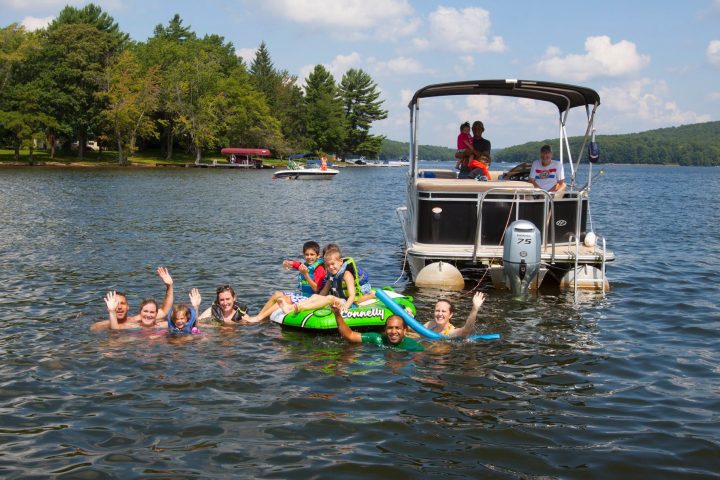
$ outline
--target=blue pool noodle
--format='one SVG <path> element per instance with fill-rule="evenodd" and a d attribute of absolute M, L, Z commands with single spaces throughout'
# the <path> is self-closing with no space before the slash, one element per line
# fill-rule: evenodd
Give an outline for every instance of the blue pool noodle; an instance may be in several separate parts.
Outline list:
<path fill-rule="evenodd" d="M 393 313 L 402 317 L 406 324 L 408 326 L 424 337 L 431 339 L 443 339 L 448 337 L 427 328 L 410 315 L 407 311 L 395 302 L 388 293 L 381 289 L 377 289 L 375 292 L 376 297 L 386 305 Z M 501 334 L 496 333 L 491 334 L 475 335 L 468 337 L 468 340 L 486 340 L 499 339 Z"/>

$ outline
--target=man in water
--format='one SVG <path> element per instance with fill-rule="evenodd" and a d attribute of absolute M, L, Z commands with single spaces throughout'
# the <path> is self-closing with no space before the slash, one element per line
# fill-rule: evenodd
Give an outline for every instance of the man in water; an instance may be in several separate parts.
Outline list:
<path fill-rule="evenodd" d="M 162 306 L 158 306 L 157 302 L 153 299 L 147 299 L 142 302 L 139 314 L 132 316 L 128 316 L 129 308 L 126 295 L 121 292 L 116 292 L 117 298 L 117 308 L 115 309 L 118 324 L 123 328 L 141 327 L 143 322 L 153 322 L 157 320 L 164 320 L 172 307 L 173 301 L 173 280 L 166 267 L 158 267 L 156 272 L 166 287 L 166 291 Z M 94 323 L 90 329 L 95 331 L 110 329 L 110 320 L 103 320 Z"/>
<path fill-rule="evenodd" d="M 386 322 L 384 334 L 374 332 L 364 333 L 355 332 L 347 325 L 342 316 L 340 308 L 340 304 L 334 304 L 332 308 L 338 327 L 340 333 L 348 342 L 355 343 L 371 343 L 381 346 L 385 346 L 413 352 L 423 351 L 424 347 L 420 343 L 413 339 L 406 337 L 407 327 L 402 317 L 395 315 L 390 316 Z"/>

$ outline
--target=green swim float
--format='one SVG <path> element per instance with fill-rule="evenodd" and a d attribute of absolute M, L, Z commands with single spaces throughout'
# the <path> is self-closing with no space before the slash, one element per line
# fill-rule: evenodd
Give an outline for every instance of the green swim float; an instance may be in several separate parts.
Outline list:
<path fill-rule="evenodd" d="M 283 315 L 271 315 L 271 320 L 285 328 L 297 329 L 318 332 L 330 332 L 337 331 L 337 325 L 332 311 L 329 306 L 314 310 L 308 310 L 290 313 Z M 351 329 L 366 330 L 381 330 L 384 326 L 387 319 L 394 313 L 382 302 L 374 298 L 344 312 L 344 319 Z M 404 308 L 409 308 L 414 317 L 416 309 L 413 303 L 413 297 L 399 294 L 390 287 L 382 288 L 396 303 Z"/>

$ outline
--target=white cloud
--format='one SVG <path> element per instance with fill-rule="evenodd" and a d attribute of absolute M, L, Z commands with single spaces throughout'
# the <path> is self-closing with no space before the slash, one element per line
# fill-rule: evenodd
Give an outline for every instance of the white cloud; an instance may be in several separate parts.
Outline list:
<path fill-rule="evenodd" d="M 460 52 L 501 52 L 507 49 L 502 38 L 497 36 L 489 38 L 491 24 L 489 12 L 481 8 L 471 7 L 462 10 L 440 6 L 429 15 L 431 45 L 437 45 L 442 48 Z M 471 30 L 466 27 L 468 24 L 473 26 Z M 416 39 L 416 44 L 425 42 Z"/>
<path fill-rule="evenodd" d="M 707 99 L 711 101 L 720 101 L 720 91 L 713 91 L 715 92 L 711 92 L 707 95 Z"/>
<path fill-rule="evenodd" d="M 708 45 L 706 52 L 707 58 L 710 63 L 714 65 L 720 66 L 720 40 L 712 40 Z"/>
<path fill-rule="evenodd" d="M 256 53 L 258 48 L 241 48 L 235 50 L 236 56 L 241 57 L 247 65 L 251 64 L 255 58 Z"/>
<path fill-rule="evenodd" d="M 335 35 L 342 35 L 345 40 L 356 40 L 369 37 L 382 39 L 389 39 L 411 35 L 418 29 L 420 22 L 414 15 L 414 10 L 407 0 L 336 0 L 328 1 L 306 0 L 266 0 L 263 6 L 275 16 L 282 16 L 293 22 L 305 25 L 309 28 L 325 29 Z"/>
<path fill-rule="evenodd" d="M 425 70 L 420 62 L 412 58 L 400 56 L 386 61 L 380 61 L 372 62 L 372 71 L 380 75 L 386 74 L 399 75 L 404 75 L 424 73 Z"/>
<path fill-rule="evenodd" d="M 561 78 L 582 81 L 598 76 L 621 76 L 639 71 L 650 63 L 650 56 L 638 54 L 635 43 L 623 40 L 613 45 L 609 36 L 595 36 L 586 38 L 585 45 L 586 54 L 571 54 L 561 57 L 561 52 L 555 47 L 550 47 L 546 53 L 547 57 L 536 64 L 537 70 L 545 74 Z"/>
<path fill-rule="evenodd" d="M 33 31 L 47 27 L 54 18 L 54 16 L 50 16 L 43 18 L 39 18 L 28 16 L 21 21 L 21 25 L 24 26 L 27 31 Z"/>
<path fill-rule="evenodd" d="M 619 127 L 633 130 L 655 128 L 662 126 L 696 123 L 710 121 L 711 117 L 705 114 L 700 114 L 690 111 L 681 111 L 676 102 L 667 98 L 670 93 L 665 81 L 655 81 L 648 79 L 641 79 L 610 88 L 604 88 L 599 91 L 605 111 L 615 120 L 611 122 L 615 128 Z"/>
<path fill-rule="evenodd" d="M 430 45 L 430 43 L 428 39 L 422 38 L 417 37 L 412 39 L 413 46 L 418 50 L 423 50 L 427 49 Z"/>
<path fill-rule="evenodd" d="M 361 61 L 360 53 L 354 52 L 348 55 L 338 55 L 328 64 L 322 64 L 333 76 L 338 83 L 347 70 L 358 67 Z M 310 65 L 306 65 L 300 68 L 299 78 L 300 82 L 304 85 L 306 77 L 314 70 L 316 64 L 312 64 Z"/>

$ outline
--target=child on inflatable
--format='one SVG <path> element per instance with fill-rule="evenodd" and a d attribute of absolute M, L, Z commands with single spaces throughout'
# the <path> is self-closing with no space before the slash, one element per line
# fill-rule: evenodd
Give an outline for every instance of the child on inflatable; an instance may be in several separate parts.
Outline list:
<path fill-rule="evenodd" d="M 339 249 L 335 246 L 327 246 L 324 252 L 324 261 L 327 272 L 325 283 L 320 292 L 298 303 L 291 304 L 283 298 L 278 299 L 278 304 L 284 313 L 297 312 L 303 310 L 313 310 L 333 304 L 337 300 L 341 301 L 344 309 L 349 309 L 359 302 L 373 297 L 368 275 L 356 266 L 352 258 L 344 259 Z"/>
<path fill-rule="evenodd" d="M 320 255 L 320 247 L 318 243 L 314 241 L 308 241 L 303 244 L 303 250 L 304 262 L 300 262 L 291 260 L 284 260 L 282 264 L 287 269 L 291 268 L 298 271 L 298 290 L 294 292 L 292 291 L 275 291 L 256 316 L 250 317 L 249 321 L 258 322 L 267 318 L 280 308 L 277 301 L 282 298 L 286 303 L 297 304 L 304 300 L 307 300 L 322 289 L 325 283 L 326 271 L 324 267 L 324 262 Z"/>

